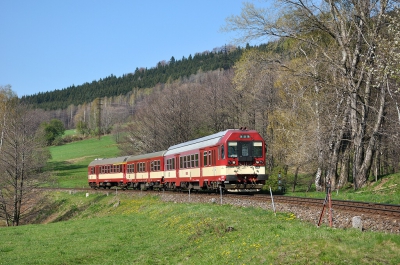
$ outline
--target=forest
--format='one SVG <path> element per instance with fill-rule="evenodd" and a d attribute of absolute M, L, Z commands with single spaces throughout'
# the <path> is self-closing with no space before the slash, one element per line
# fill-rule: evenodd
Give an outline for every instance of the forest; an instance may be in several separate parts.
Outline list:
<path fill-rule="evenodd" d="M 19 141 L 30 139 L 33 147 L 45 158 L 45 151 L 38 149 L 40 133 L 24 134 L 22 121 L 31 119 L 29 127 L 31 131 L 42 123 L 58 118 L 67 129 L 74 128 L 84 137 L 113 134 L 123 154 L 136 154 L 163 150 L 169 146 L 230 128 L 245 127 L 259 131 L 267 143 L 267 168 L 270 173 L 279 168 L 284 176 L 290 174 L 294 176 L 294 184 L 306 175 L 310 188 L 323 192 L 325 183 L 330 180 L 334 189 L 351 187 L 356 190 L 386 174 L 399 171 L 400 159 L 400 87 L 400 25 L 398 3 L 392 0 L 374 1 L 325 1 L 318 5 L 311 1 L 279 1 L 276 9 L 257 7 L 249 3 L 245 4 L 241 14 L 227 18 L 224 30 L 239 32 L 238 42 L 245 43 L 262 38 L 267 40 L 262 45 L 241 47 L 230 45 L 177 60 L 159 62 L 156 67 L 149 69 L 138 68 L 135 72 L 118 77 L 112 75 L 100 80 L 59 90 L 23 97 L 16 102 L 11 89 L 2 88 L 1 125 L 0 163 L 6 165 L 8 161 L 28 158 L 28 156 L 6 157 L 5 148 L 17 148 L 12 140 L 19 135 Z M 40 163 L 26 151 L 31 161 L 29 169 L 37 174 Z M 27 108 L 17 113 L 7 111 L 12 105 Z M 6 128 L 14 128 L 15 135 L 8 133 Z"/>

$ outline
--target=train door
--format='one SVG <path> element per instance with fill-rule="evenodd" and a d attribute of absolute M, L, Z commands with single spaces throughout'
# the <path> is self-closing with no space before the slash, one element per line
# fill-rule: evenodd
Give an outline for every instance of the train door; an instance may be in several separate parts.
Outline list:
<path fill-rule="evenodd" d="M 180 158 L 179 154 L 176 154 L 175 157 L 175 169 L 176 179 L 179 179 L 180 175 L 179 177 L 180 163 Z"/>
<path fill-rule="evenodd" d="M 200 149 L 199 159 L 200 161 L 199 160 L 200 170 L 200 177 L 201 179 L 204 175 L 205 168 L 204 168 L 207 164 L 206 159 L 204 157 L 205 151 L 206 153 L 205 149 Z"/>
<path fill-rule="evenodd" d="M 95 170 L 96 180 L 96 186 L 99 187 L 99 175 L 100 167 L 99 166 L 95 166 Z"/>
<path fill-rule="evenodd" d="M 126 185 L 127 183 L 126 177 L 127 165 L 126 163 L 125 163 L 121 165 L 121 167 L 123 178 L 123 184 Z"/>
<path fill-rule="evenodd" d="M 150 183 L 151 179 L 150 180 L 151 170 L 151 160 L 147 160 L 145 166 L 146 168 L 145 169 L 147 173 L 147 183 Z"/>
<path fill-rule="evenodd" d="M 209 152 L 211 153 L 210 161 L 212 166 L 213 176 L 216 176 L 217 174 L 217 166 L 216 168 L 217 163 L 216 158 L 217 158 L 216 153 L 217 155 L 217 147 L 213 147 Z"/>

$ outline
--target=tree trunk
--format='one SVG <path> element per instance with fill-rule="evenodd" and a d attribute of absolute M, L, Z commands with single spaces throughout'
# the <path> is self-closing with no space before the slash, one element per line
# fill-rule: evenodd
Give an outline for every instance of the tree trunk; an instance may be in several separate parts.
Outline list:
<path fill-rule="evenodd" d="M 346 148 L 346 149 L 343 155 L 341 163 L 340 175 L 339 178 L 336 188 L 338 189 L 342 188 L 346 185 L 348 181 L 349 171 L 349 164 L 350 160 L 349 153 L 349 148 Z"/>

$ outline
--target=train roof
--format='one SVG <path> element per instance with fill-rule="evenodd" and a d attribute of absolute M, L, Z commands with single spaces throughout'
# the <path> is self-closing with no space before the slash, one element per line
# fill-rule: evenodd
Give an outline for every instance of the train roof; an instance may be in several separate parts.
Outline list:
<path fill-rule="evenodd" d="M 160 151 L 146 154 L 131 156 L 130 155 L 127 161 L 134 161 L 143 159 L 147 159 L 150 158 L 163 156 L 166 151 L 167 150 L 162 150 L 164 151 Z"/>
<path fill-rule="evenodd" d="M 225 130 L 214 134 L 203 137 L 197 139 L 182 143 L 169 147 L 165 155 L 177 154 L 178 153 L 184 152 L 190 150 L 204 148 L 204 147 L 216 145 L 220 140 L 220 139 L 226 135 L 229 130 Z"/>
<path fill-rule="evenodd" d="M 88 165 L 90 166 L 102 165 L 109 164 L 121 164 L 127 161 L 127 160 L 129 156 L 122 156 L 124 157 L 106 158 L 98 158 L 93 161 Z"/>

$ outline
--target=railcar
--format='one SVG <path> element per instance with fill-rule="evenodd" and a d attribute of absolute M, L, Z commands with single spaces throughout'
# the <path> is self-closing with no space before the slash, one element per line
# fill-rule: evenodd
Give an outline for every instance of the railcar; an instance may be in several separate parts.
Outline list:
<path fill-rule="evenodd" d="M 110 188 L 114 186 L 122 186 L 125 181 L 126 163 L 128 156 L 111 158 L 104 159 L 98 158 L 91 162 L 88 167 L 88 178 L 89 186 L 93 188 Z"/>
<path fill-rule="evenodd" d="M 265 171 L 265 142 L 258 132 L 254 130 L 238 129 L 230 129 L 221 132 L 172 146 L 163 151 L 135 156 L 122 157 L 110 159 L 96 160 L 89 164 L 88 172 L 89 178 L 89 185 L 94 188 L 118 186 L 124 188 L 151 189 L 180 190 L 194 190 L 240 192 L 255 192 L 260 191 L 268 177 Z M 110 168 L 118 168 L 111 172 Z"/>

